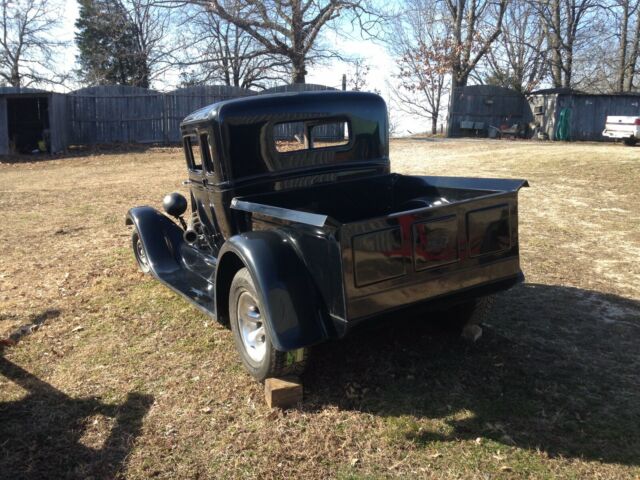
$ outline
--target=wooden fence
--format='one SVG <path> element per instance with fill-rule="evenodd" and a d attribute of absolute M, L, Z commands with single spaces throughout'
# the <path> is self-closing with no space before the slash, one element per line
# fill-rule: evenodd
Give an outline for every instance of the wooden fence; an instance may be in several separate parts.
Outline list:
<path fill-rule="evenodd" d="M 66 95 L 67 103 L 68 144 L 149 143 L 176 143 L 180 141 L 179 123 L 190 113 L 209 104 L 229 99 L 251 95 L 295 91 L 307 91 L 330 90 L 331 87 L 309 84 L 280 86 L 260 92 L 223 85 L 189 87 L 166 93 L 141 88 L 124 86 L 102 86 L 85 88 Z M 292 126 L 291 131 L 281 132 L 291 139 L 297 131 Z"/>

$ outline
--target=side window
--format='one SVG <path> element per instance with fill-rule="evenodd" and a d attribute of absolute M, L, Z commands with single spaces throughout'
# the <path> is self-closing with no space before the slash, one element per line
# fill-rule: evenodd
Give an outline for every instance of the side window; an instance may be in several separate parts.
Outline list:
<path fill-rule="evenodd" d="M 322 123 L 307 123 L 306 122 L 288 122 L 275 125 L 273 130 L 274 142 L 276 150 L 281 153 L 293 152 L 302 150 L 328 148 L 343 146 L 348 144 L 350 139 L 350 130 L 348 122 L 342 121 L 333 121 Z"/>
<path fill-rule="evenodd" d="M 275 125 L 273 132 L 275 145 L 277 151 L 282 153 L 291 152 L 307 149 L 308 147 L 306 139 L 305 122 L 288 122 Z"/>
<path fill-rule="evenodd" d="M 214 172 L 214 168 L 212 150 L 209 140 L 209 136 L 206 132 L 199 135 L 200 141 L 200 146 L 202 162 L 204 166 L 206 172 L 211 174 Z"/>
<path fill-rule="evenodd" d="M 188 135 L 183 138 L 184 149 L 187 161 L 188 168 L 192 170 L 202 170 L 202 160 L 199 146 L 195 135 Z"/>
<path fill-rule="evenodd" d="M 349 142 L 349 130 L 347 122 L 333 122 L 311 126 L 309 138 L 310 148 L 327 148 L 347 145 Z"/>

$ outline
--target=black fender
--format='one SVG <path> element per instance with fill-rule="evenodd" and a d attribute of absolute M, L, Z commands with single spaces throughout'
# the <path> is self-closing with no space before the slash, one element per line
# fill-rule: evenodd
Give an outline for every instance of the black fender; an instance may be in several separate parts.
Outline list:
<path fill-rule="evenodd" d="M 266 327 L 275 348 L 281 351 L 289 351 L 319 343 L 329 338 L 327 327 L 327 314 L 317 288 L 304 263 L 297 253 L 292 243 L 283 232 L 277 230 L 249 232 L 230 237 L 223 245 L 219 255 L 215 278 L 216 308 L 218 315 L 225 315 L 228 310 L 228 300 L 229 288 L 232 277 L 238 269 L 244 266 L 249 270 L 258 294 L 262 308 Z"/>
<path fill-rule="evenodd" d="M 146 253 L 152 273 L 160 279 L 169 282 L 171 278 L 176 276 L 182 269 L 178 256 L 179 246 L 183 242 L 182 229 L 167 217 L 150 206 L 141 206 L 130 209 L 127 213 L 125 223 L 134 226 L 137 230 Z"/>

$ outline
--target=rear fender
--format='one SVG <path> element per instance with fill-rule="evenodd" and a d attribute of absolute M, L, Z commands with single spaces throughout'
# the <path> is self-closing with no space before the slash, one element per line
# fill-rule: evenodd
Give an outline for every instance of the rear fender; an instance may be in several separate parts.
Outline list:
<path fill-rule="evenodd" d="M 262 308 L 266 326 L 275 348 L 281 351 L 289 351 L 325 341 L 329 336 L 326 326 L 327 315 L 316 286 L 303 262 L 298 255 L 290 240 L 282 233 L 274 230 L 249 232 L 229 238 L 221 248 L 216 275 L 216 310 L 221 314 L 228 311 L 228 295 L 232 274 L 225 270 L 240 267 L 238 260 L 248 269 L 255 284 Z"/>
<path fill-rule="evenodd" d="M 183 242 L 182 229 L 167 217 L 151 207 L 142 206 L 130 209 L 127 213 L 125 223 L 134 226 L 138 232 L 146 253 L 152 273 L 157 277 L 163 279 L 169 278 L 182 268 L 178 259 L 179 245 Z"/>

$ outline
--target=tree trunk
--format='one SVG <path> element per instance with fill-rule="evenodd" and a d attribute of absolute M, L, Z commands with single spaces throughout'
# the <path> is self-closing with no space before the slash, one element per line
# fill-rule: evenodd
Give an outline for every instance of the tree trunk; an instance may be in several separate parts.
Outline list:
<path fill-rule="evenodd" d="M 546 27 L 551 54 L 551 63 L 550 67 L 552 76 L 552 82 L 554 87 L 558 88 L 563 86 L 562 70 L 563 65 L 561 49 L 562 41 L 560 34 L 562 28 L 560 8 L 559 0 L 553 0 L 551 8 L 552 8 L 551 17 L 548 21 L 551 24 Z"/>
<path fill-rule="evenodd" d="M 431 132 L 433 135 L 437 134 L 437 119 L 438 119 L 436 115 L 435 115 L 431 117 Z"/>
<path fill-rule="evenodd" d="M 567 42 L 566 53 L 566 57 L 563 63 L 564 78 L 562 86 L 566 88 L 571 88 L 572 84 L 572 78 L 573 56 L 573 40 L 571 39 Z"/>
<path fill-rule="evenodd" d="M 623 7 L 621 23 L 621 35 L 618 59 L 618 69 L 617 88 L 618 92 L 624 92 L 625 86 L 625 75 L 627 71 L 627 40 L 629 16 L 629 4 L 628 0 L 624 0 L 622 7 Z"/>
<path fill-rule="evenodd" d="M 461 72 L 457 71 L 454 69 L 452 72 L 451 86 L 452 90 L 458 87 L 463 87 L 467 85 L 468 81 L 468 74 L 461 74 Z"/>
<path fill-rule="evenodd" d="M 291 58 L 292 67 L 291 76 L 291 83 L 295 84 L 299 83 L 304 85 L 306 76 L 307 70 L 306 72 L 305 58 L 301 56 L 299 57 Z"/>
<path fill-rule="evenodd" d="M 14 87 L 20 87 L 21 85 L 21 80 L 19 72 L 19 67 L 17 61 L 12 67 L 11 72 L 10 84 Z"/>
<path fill-rule="evenodd" d="M 637 15 L 633 42 L 629 57 L 627 64 L 627 71 L 625 83 L 625 91 L 632 91 L 634 78 L 636 71 L 636 65 L 640 51 L 640 11 Z"/>

